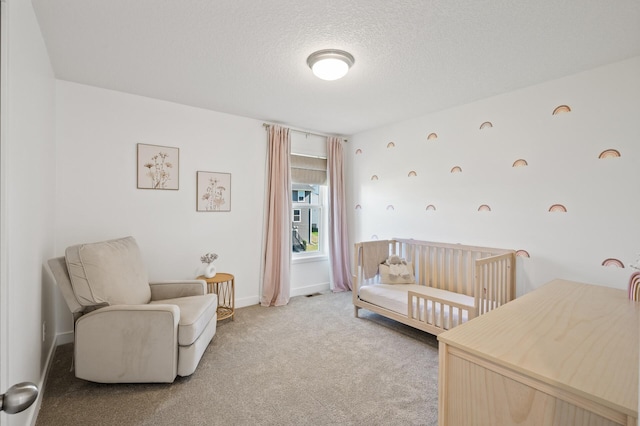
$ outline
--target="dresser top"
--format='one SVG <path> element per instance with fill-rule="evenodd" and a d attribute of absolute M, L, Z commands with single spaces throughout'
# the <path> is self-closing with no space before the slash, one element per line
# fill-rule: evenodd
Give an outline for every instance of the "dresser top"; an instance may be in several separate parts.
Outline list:
<path fill-rule="evenodd" d="M 599 286 L 562 280 L 554 280 L 538 289 L 438 336 L 440 341 L 461 349 L 476 356 L 605 405 L 637 417 L 638 405 L 638 375 L 640 335 L 640 303 L 628 300 L 626 291 Z"/>

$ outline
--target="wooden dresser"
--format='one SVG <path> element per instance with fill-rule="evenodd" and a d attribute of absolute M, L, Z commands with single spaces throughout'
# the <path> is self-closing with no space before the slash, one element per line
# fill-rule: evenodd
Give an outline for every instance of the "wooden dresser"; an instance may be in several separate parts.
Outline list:
<path fill-rule="evenodd" d="M 439 335 L 439 426 L 490 425 L 558 425 L 617 425 L 636 426 L 638 414 L 638 377 L 640 334 L 640 303 L 628 300 L 627 291 L 561 280 L 555 280 L 538 289 L 495 310 Z"/>

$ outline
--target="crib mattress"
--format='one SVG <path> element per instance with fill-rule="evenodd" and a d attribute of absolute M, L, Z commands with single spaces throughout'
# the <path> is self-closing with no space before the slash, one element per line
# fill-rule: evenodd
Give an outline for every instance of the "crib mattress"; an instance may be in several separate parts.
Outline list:
<path fill-rule="evenodd" d="M 470 310 L 473 310 L 475 301 L 473 297 L 440 289 L 414 284 L 375 284 L 373 285 L 362 286 L 359 290 L 359 298 L 367 302 L 395 312 L 401 315 L 408 316 L 408 290 L 431 297 L 437 298 L 468 306 Z M 445 308 L 445 323 L 443 327 L 439 323 L 440 304 L 435 304 L 435 310 L 436 326 L 449 329 L 448 311 Z M 428 302 L 426 310 L 421 308 L 419 314 L 422 321 L 429 317 L 433 308 L 431 302 Z M 459 309 L 453 309 L 454 324 L 458 322 Z M 468 320 L 466 311 L 462 311 L 462 323 Z M 418 311 L 418 307 L 414 305 L 414 312 Z"/>

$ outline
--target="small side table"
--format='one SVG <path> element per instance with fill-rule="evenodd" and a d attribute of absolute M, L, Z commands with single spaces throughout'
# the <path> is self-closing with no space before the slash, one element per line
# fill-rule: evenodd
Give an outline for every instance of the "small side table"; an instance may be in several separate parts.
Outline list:
<path fill-rule="evenodd" d="M 234 321 L 235 309 L 235 300 L 234 279 L 234 275 L 227 273 L 218 272 L 213 278 L 207 278 L 203 276 L 196 277 L 207 282 L 208 292 L 218 294 L 217 320 L 220 321 L 230 317 Z"/>

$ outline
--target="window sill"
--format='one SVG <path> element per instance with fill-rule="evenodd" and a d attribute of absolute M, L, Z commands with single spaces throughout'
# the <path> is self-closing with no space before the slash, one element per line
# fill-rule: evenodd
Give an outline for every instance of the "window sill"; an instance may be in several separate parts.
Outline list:
<path fill-rule="evenodd" d="M 300 256 L 292 257 L 292 259 L 291 263 L 294 264 L 308 263 L 317 262 L 321 262 L 328 261 L 328 255 L 324 254 L 320 255 L 316 255 Z"/>

